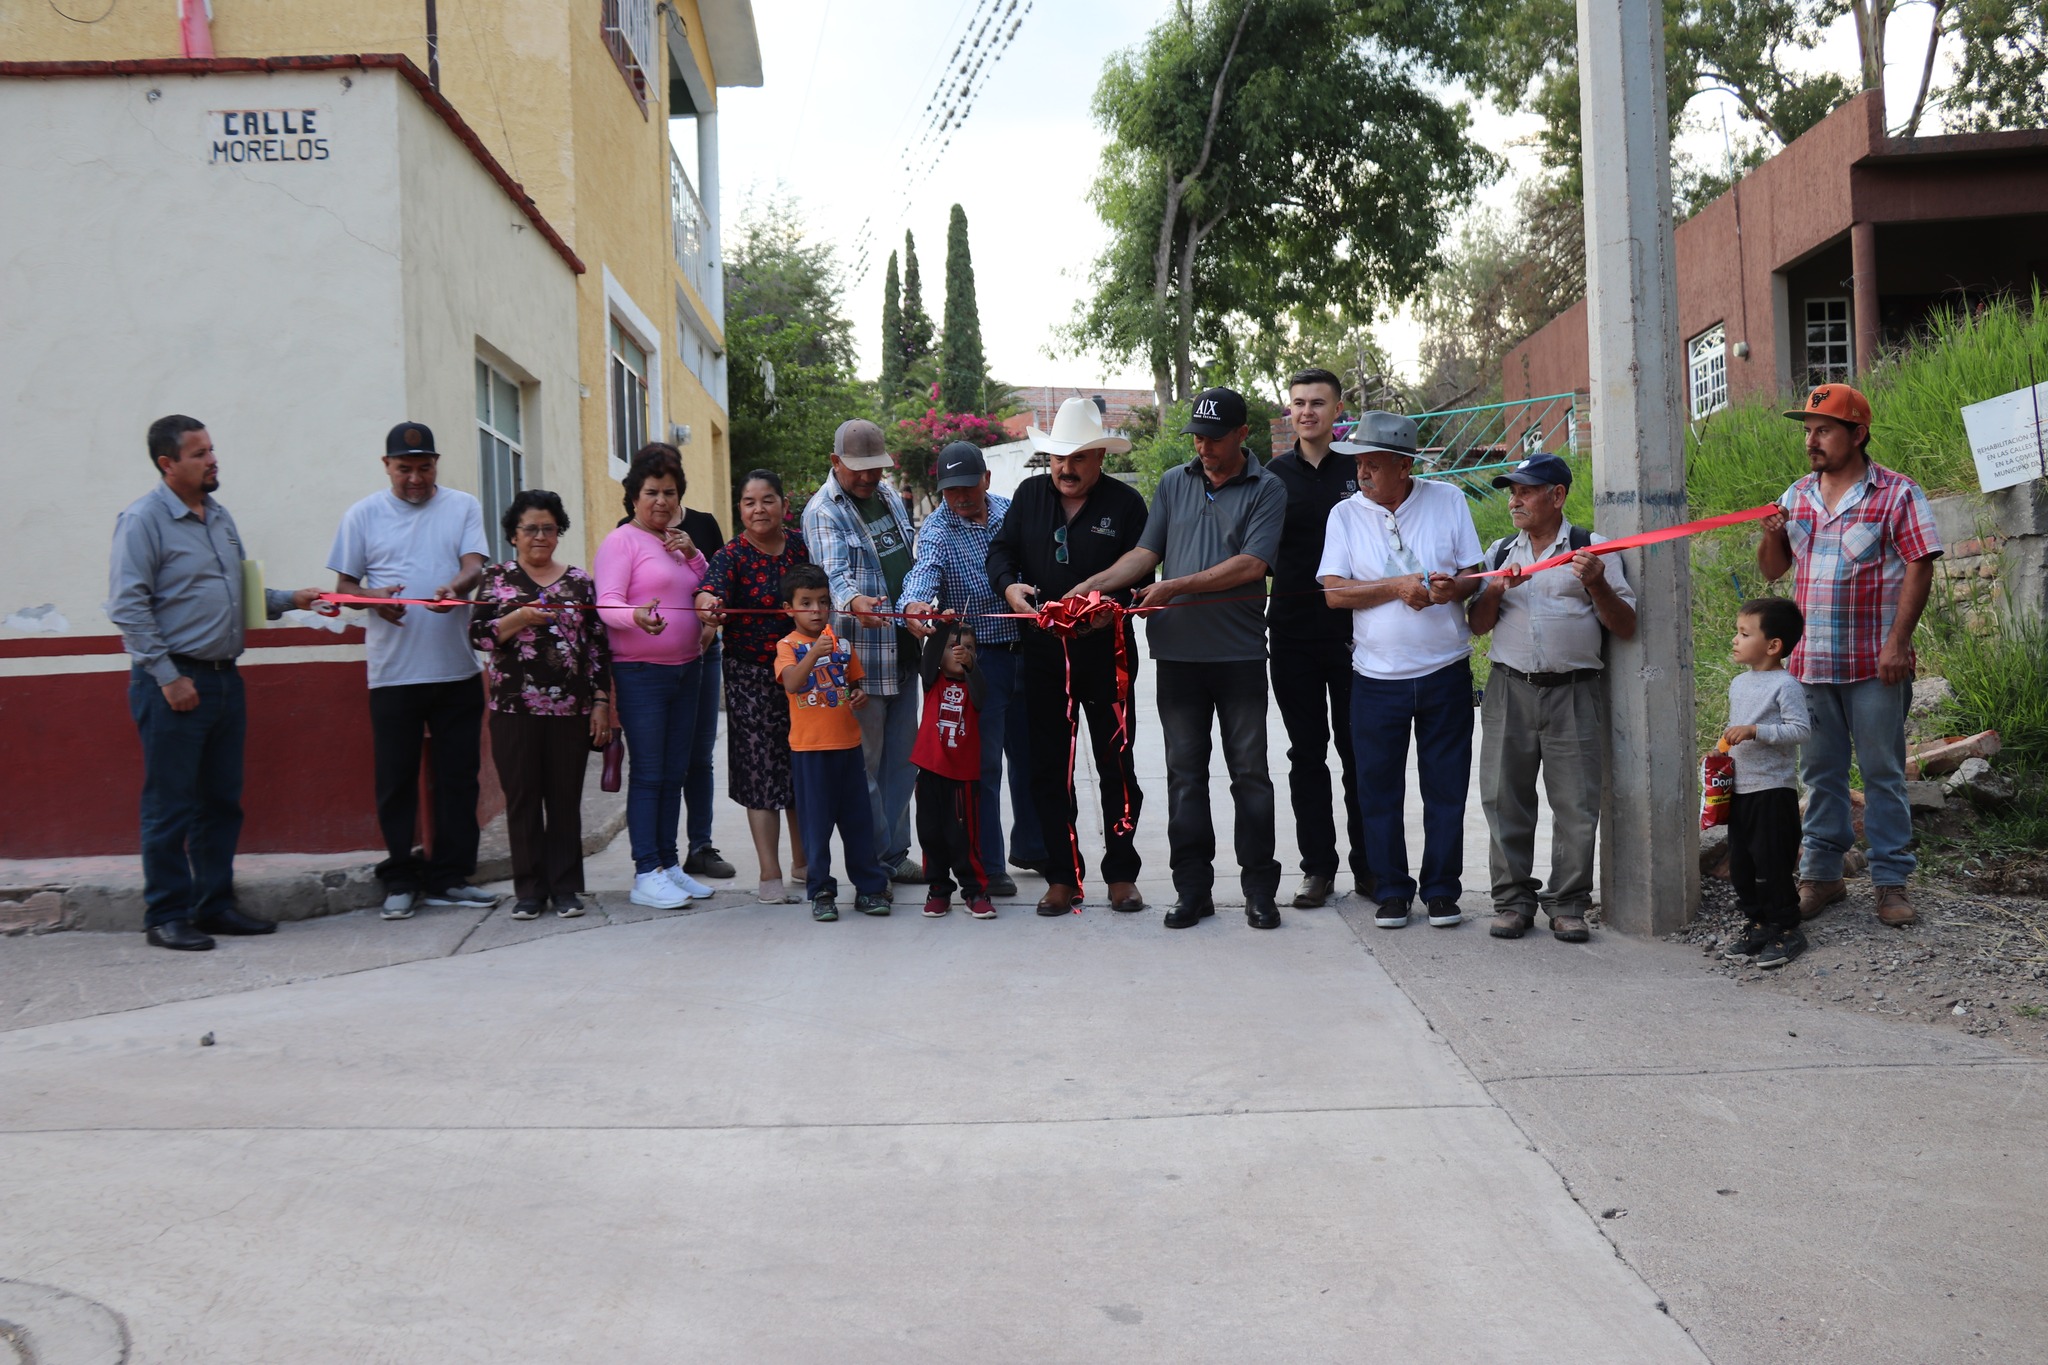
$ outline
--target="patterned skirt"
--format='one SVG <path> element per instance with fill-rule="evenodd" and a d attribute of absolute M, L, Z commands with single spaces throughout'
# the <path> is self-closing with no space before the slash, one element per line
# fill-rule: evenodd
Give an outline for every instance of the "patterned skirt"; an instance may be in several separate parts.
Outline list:
<path fill-rule="evenodd" d="M 794 808 L 790 752 L 788 745 L 789 711 L 788 693 L 774 680 L 772 664 L 745 662 L 729 655 L 723 663 L 727 710 L 729 796 L 738 804 L 752 810 L 782 810 Z"/>

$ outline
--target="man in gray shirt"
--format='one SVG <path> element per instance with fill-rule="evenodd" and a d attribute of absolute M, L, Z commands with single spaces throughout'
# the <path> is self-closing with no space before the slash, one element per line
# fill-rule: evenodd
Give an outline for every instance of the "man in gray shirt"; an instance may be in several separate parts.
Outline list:
<path fill-rule="evenodd" d="M 1194 435 L 1198 458 L 1162 476 L 1139 544 L 1104 571 L 1078 584 L 1071 595 L 1119 590 L 1140 581 L 1163 563 L 1165 577 L 1137 595 L 1140 608 L 1174 607 L 1148 619 L 1148 642 L 1158 668 L 1157 703 L 1168 765 L 1170 861 L 1178 900 L 1163 921 L 1168 928 L 1188 928 L 1213 912 L 1215 837 L 1208 799 L 1212 720 L 1220 725 L 1235 811 L 1235 844 L 1249 925 L 1258 929 L 1278 928 L 1274 793 L 1267 765 L 1267 692 L 1264 581 L 1276 560 L 1288 501 L 1279 480 L 1249 459 L 1243 444 L 1250 431 L 1245 400 L 1233 390 L 1218 387 L 1199 394 L 1185 432 Z"/>
<path fill-rule="evenodd" d="M 114 531 L 107 612 L 131 658 L 129 705 L 141 739 L 144 762 L 140 840 L 145 883 L 145 934 L 151 945 L 189 951 L 212 949 L 212 934 L 247 935 L 274 933 L 276 923 L 242 915 L 234 906 L 233 863 L 243 819 L 241 801 L 247 709 L 236 659 L 244 651 L 243 545 L 231 514 L 212 495 L 220 485 L 213 442 L 202 422 L 175 414 L 150 425 L 147 452 L 162 481 L 119 514 Z M 265 591 L 265 616 L 314 607 L 318 589 Z"/>

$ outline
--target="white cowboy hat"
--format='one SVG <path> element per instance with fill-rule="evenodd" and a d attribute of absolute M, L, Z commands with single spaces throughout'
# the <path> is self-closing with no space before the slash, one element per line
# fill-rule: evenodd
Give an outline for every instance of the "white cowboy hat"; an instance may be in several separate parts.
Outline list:
<path fill-rule="evenodd" d="M 1099 411 L 1092 398 L 1076 396 L 1063 401 L 1049 433 L 1033 426 L 1026 429 L 1034 451 L 1052 456 L 1066 456 L 1085 450 L 1100 450 L 1106 453 L 1125 452 L 1132 447 L 1128 440 L 1106 434 L 1101 424 Z"/>

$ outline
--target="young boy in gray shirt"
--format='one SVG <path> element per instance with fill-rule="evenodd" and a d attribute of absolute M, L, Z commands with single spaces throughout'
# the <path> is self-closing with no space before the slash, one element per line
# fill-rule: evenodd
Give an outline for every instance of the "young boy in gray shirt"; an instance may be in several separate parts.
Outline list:
<path fill-rule="evenodd" d="M 1796 873 L 1801 841 L 1801 819 L 1795 782 L 1797 746 L 1809 737 L 1811 726 L 1802 686 L 1783 666 L 1803 632 L 1803 615 L 1790 599 L 1770 597 L 1750 600 L 1740 608 L 1730 656 L 1745 668 L 1729 684 L 1729 723 L 1720 742 L 1734 761 L 1735 786 L 1730 805 L 1730 875 L 1739 905 L 1749 921 L 1744 932 L 1722 955 L 1729 960 L 1753 961 L 1761 968 L 1780 968 L 1802 954 L 1807 945 L 1800 927 Z"/>

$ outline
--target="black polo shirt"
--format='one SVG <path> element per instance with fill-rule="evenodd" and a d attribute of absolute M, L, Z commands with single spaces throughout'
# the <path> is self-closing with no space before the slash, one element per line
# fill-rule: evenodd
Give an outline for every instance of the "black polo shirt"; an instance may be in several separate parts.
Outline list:
<path fill-rule="evenodd" d="M 1357 490 L 1356 459 L 1332 451 L 1316 466 L 1303 459 L 1298 441 L 1289 451 L 1272 460 L 1267 469 L 1281 481 L 1287 496 L 1284 529 L 1274 570 L 1273 599 L 1268 603 L 1267 624 L 1272 641 L 1350 641 L 1352 634 L 1352 612 L 1325 606 L 1316 574 L 1322 556 L 1330 511 Z"/>
<path fill-rule="evenodd" d="M 1086 579 L 1110 567 L 1137 544 L 1150 516 L 1142 494 L 1121 481 L 1105 473 L 1090 491 L 1079 511 L 1069 521 L 1050 475 L 1035 475 L 1018 486 L 1000 530 L 992 540 L 986 566 L 990 583 L 999 597 L 1020 581 L 1037 587 L 1042 603 L 1060 598 Z M 1113 638 L 1105 631 L 1074 638 L 1071 651 L 1076 676 L 1076 695 L 1092 700 L 1108 698 L 1098 681 L 1113 689 Z M 1055 637 L 1027 625 L 1021 636 L 1027 657 L 1057 659 L 1063 654 Z M 1067 562 L 1057 561 L 1055 530 L 1066 527 Z M 1133 589 L 1111 595 L 1128 605 Z M 1135 646 L 1126 620 L 1127 645 Z M 1081 683 L 1085 672 L 1091 685 Z"/>

